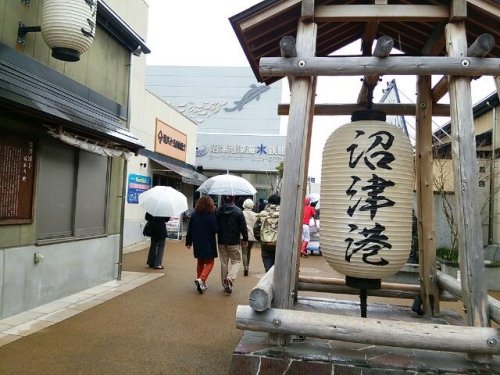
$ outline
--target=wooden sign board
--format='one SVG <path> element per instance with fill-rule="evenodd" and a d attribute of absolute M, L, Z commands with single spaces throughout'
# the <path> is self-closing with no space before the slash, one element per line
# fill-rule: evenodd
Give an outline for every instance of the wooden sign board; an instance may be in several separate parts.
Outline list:
<path fill-rule="evenodd" d="M 3 135 L 0 142 L 0 225 L 13 224 L 31 223 L 33 215 L 33 192 L 35 165 L 36 145 L 34 140 L 26 137 L 8 133 Z"/>
<path fill-rule="evenodd" d="M 155 151 L 159 153 L 184 162 L 186 161 L 187 139 L 186 134 L 182 133 L 158 119 L 156 121 L 155 144 Z"/>

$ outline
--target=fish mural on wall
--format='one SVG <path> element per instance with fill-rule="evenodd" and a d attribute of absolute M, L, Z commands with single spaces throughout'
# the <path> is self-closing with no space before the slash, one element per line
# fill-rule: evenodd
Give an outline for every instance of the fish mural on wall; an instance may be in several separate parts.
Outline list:
<path fill-rule="evenodd" d="M 250 88 L 239 101 L 234 101 L 235 106 L 231 108 L 224 108 L 224 111 L 228 112 L 232 112 L 237 110 L 240 111 L 242 110 L 244 105 L 255 99 L 258 101 L 260 99 L 260 95 L 269 90 L 270 88 L 269 86 L 263 85 L 258 86 L 253 83 Z"/>

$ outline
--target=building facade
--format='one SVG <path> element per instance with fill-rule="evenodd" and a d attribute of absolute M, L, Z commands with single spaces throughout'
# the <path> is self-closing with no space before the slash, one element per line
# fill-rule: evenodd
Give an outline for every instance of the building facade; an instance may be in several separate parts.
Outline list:
<path fill-rule="evenodd" d="M 208 176 L 226 173 L 242 176 L 252 183 L 257 190 L 257 198 L 267 198 L 276 186 L 277 168 L 284 159 L 285 149 L 285 135 L 280 134 L 280 119 L 277 113 L 277 107 L 281 98 L 281 82 L 268 86 L 259 84 L 248 67 L 200 67 L 178 66 L 146 66 L 146 87 L 196 124 L 197 130 L 196 167 Z"/>
<path fill-rule="evenodd" d="M 122 237 L 124 169 L 128 158 L 143 149 L 145 145 L 129 130 L 130 84 L 134 79 L 134 64 L 149 52 L 144 40 L 147 23 L 147 6 L 142 0 L 129 0 L 125 6 L 120 0 L 93 1 L 61 1 L 56 7 L 64 7 L 70 3 L 90 16 L 82 21 L 84 26 L 75 28 L 89 41 L 88 50 L 80 53 L 66 46 L 49 46 L 43 15 L 48 12 L 43 1 L 20 2 L 4 1 L 0 4 L 0 165 L 0 319 L 21 312 L 116 278 L 120 271 Z"/>
<path fill-rule="evenodd" d="M 207 178 L 202 174 L 197 172 L 194 166 L 196 153 L 197 127 L 195 123 L 168 105 L 158 97 L 146 90 L 143 83 L 139 88 L 138 95 L 133 97 L 131 130 L 137 135 L 146 148 L 139 150 L 139 155 L 130 159 L 127 164 L 127 178 L 124 226 L 124 246 L 145 240 L 142 231 L 145 224 L 144 211 L 140 206 L 138 196 L 144 191 L 156 185 L 170 186 L 183 193 L 188 199 L 188 207 L 192 207 L 196 188 Z M 182 217 L 170 219 L 169 224 L 169 237 L 179 240 L 182 229 Z M 141 80 L 144 81 L 144 68 Z"/>

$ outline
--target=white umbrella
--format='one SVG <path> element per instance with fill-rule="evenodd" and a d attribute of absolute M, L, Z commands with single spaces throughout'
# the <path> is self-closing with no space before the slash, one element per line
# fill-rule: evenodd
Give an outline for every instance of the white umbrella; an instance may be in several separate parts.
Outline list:
<path fill-rule="evenodd" d="M 155 186 L 139 195 L 139 203 L 147 212 L 153 216 L 166 217 L 176 217 L 188 209 L 186 196 L 180 192 L 168 186 Z"/>
<path fill-rule="evenodd" d="M 197 191 L 205 194 L 216 195 L 227 195 L 231 196 L 242 195 L 253 195 L 256 193 L 256 189 L 245 179 L 241 177 L 228 174 L 218 175 L 210 178 L 201 184 Z"/>

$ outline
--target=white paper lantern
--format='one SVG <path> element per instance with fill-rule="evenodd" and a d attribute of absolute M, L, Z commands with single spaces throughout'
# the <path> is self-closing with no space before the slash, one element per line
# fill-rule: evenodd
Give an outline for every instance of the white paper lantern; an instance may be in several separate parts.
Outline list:
<path fill-rule="evenodd" d="M 332 133 L 326 142 L 323 153 L 321 192 L 321 228 L 320 245 L 324 256 L 331 267 L 349 277 L 365 279 L 381 279 L 397 272 L 405 263 L 411 248 L 412 214 L 414 179 L 413 167 L 414 163 L 412 147 L 407 137 L 400 128 L 382 121 L 367 120 L 353 122 L 342 126 Z"/>
<path fill-rule="evenodd" d="M 41 30 L 44 41 L 52 51 L 52 56 L 57 59 L 74 62 L 80 60 L 80 55 L 87 51 L 93 41 L 95 34 L 97 6 L 97 0 L 44 0 L 42 12 L 42 21 Z"/>

